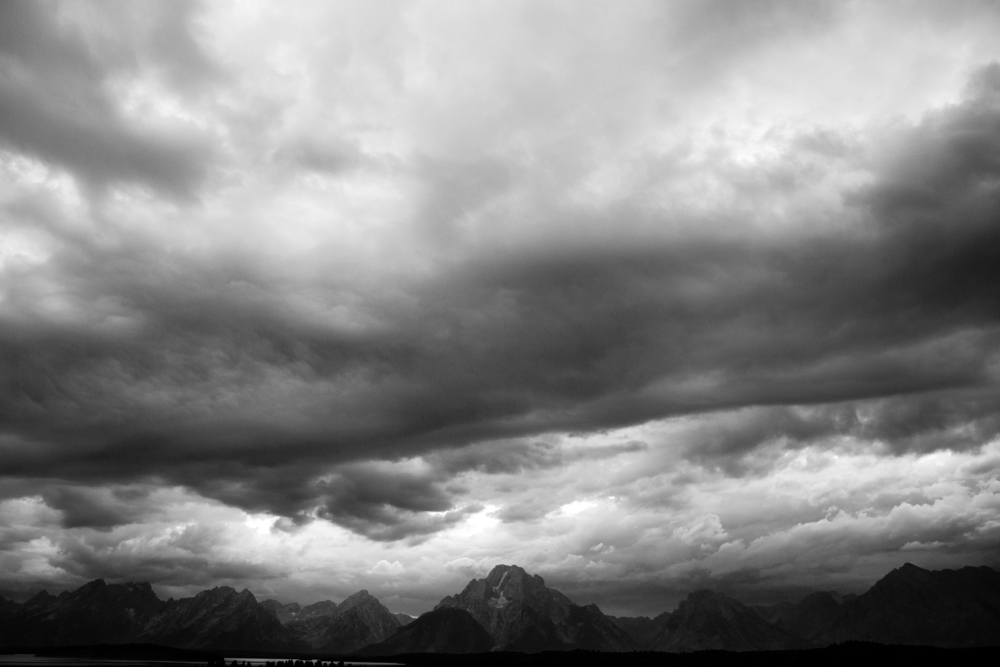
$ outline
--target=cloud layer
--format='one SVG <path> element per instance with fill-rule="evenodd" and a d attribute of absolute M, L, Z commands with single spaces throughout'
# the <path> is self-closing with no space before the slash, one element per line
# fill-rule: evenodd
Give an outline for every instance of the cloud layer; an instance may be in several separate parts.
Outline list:
<path fill-rule="evenodd" d="M 317 3 L 289 18 L 265 3 L 9 3 L 0 12 L 0 492 L 5 508 L 0 554 L 13 572 L 0 587 L 65 586 L 96 576 L 148 579 L 175 593 L 219 580 L 257 582 L 280 596 L 332 577 L 331 595 L 363 583 L 415 611 L 470 572 L 515 557 L 571 590 L 617 606 L 650 608 L 701 581 L 763 596 L 833 577 L 851 587 L 908 558 L 930 563 L 996 562 L 996 449 L 1000 423 L 1000 50 L 993 42 L 1000 16 L 990 4 L 964 3 L 946 14 L 936 5 L 696 2 L 609 7 L 602 3 Z M 289 555 L 312 541 L 344 540 L 365 557 L 342 562 Z M 795 497 L 828 485 L 837 500 Z M 922 470 L 908 487 L 898 469 Z"/>

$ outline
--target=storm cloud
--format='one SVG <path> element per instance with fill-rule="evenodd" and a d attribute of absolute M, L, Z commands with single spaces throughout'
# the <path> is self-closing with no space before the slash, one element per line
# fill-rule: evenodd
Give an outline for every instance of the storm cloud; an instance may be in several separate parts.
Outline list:
<path fill-rule="evenodd" d="M 988 39 L 1000 16 L 988 5 L 968 3 L 946 18 L 932 5 L 862 7 L 828 3 L 650 3 L 615 9 L 596 3 L 475 3 L 459 6 L 318 4 L 288 18 L 263 5 L 8 3 L 0 12 L 0 440 L 0 494 L 24 516 L 1 526 L 3 553 L 48 567 L 3 585 L 133 576 L 178 589 L 203 582 L 178 573 L 209 572 L 226 581 L 284 581 L 288 572 L 229 556 L 222 539 L 198 550 L 197 519 L 160 536 L 178 556 L 119 558 L 115 541 L 167 529 L 160 492 L 189 498 L 191 513 L 241 512 L 266 526 L 267 539 L 299 539 L 310 531 L 341 530 L 374 551 L 357 576 L 385 560 L 400 586 L 411 573 L 395 549 L 434 549 L 447 578 L 491 563 L 461 536 L 484 522 L 496 522 L 525 543 L 558 530 L 567 510 L 591 516 L 551 560 L 525 559 L 567 587 L 627 606 L 626 597 L 716 582 L 739 591 L 786 591 L 850 552 L 850 586 L 874 573 L 866 555 L 939 548 L 980 563 L 996 539 L 994 454 L 1000 421 L 1000 54 Z M 818 460 L 815 476 L 835 465 L 827 455 L 917 467 L 940 456 L 967 485 L 942 496 L 930 472 L 921 487 L 878 499 L 859 480 L 837 504 L 780 502 L 765 521 L 711 504 L 697 487 L 746 492 Z M 767 575 L 781 544 L 803 553 L 799 574 Z M 930 23 L 940 54 L 913 46 L 922 21 Z M 587 575 L 570 575 L 583 552 L 607 564 Z M 413 575 L 410 606 L 434 597 Z M 871 39 L 893 25 L 881 51 Z"/>

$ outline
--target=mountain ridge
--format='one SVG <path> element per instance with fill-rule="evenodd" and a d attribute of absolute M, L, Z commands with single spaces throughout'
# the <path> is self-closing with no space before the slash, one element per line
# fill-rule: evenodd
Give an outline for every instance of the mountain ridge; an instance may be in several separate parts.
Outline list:
<path fill-rule="evenodd" d="M 484 579 L 473 579 L 458 595 L 445 597 L 435 608 L 452 607 L 466 610 L 494 639 L 494 650 L 531 651 L 585 649 L 608 651 L 629 651 L 638 648 L 633 640 L 620 628 L 611 622 L 595 605 L 583 606 L 577 605 L 559 591 L 547 587 L 540 575 L 530 575 L 517 565 L 496 565 Z"/>
<path fill-rule="evenodd" d="M 392 613 L 365 589 L 337 603 L 327 600 L 307 605 L 256 599 L 252 592 L 222 585 L 179 600 L 161 600 L 146 581 L 109 584 L 100 578 L 55 596 L 43 590 L 22 603 L 0 598 L 0 646 L 51 646 L 150 643 L 179 648 L 213 650 L 258 650 L 369 655 L 432 652 L 470 653 L 486 650 L 527 652 L 583 650 L 610 652 L 645 650 L 680 652 L 707 650 L 764 651 L 817 647 L 853 642 L 962 648 L 1000 646 L 1000 571 L 984 566 L 932 571 L 908 563 L 887 573 L 861 595 L 840 595 L 829 590 L 810 593 L 797 602 L 751 607 L 723 594 L 707 590 L 692 591 L 675 610 L 652 617 L 609 617 L 596 604 L 580 605 L 517 565 L 497 565 L 484 578 L 471 580 L 460 592 L 444 597 L 433 609 L 417 618 Z"/>

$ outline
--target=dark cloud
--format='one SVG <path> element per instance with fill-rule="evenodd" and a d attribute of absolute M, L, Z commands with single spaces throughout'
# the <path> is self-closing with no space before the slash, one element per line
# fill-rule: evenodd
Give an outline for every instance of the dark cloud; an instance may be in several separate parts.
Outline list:
<path fill-rule="evenodd" d="M 634 440 L 625 443 L 581 448 L 569 448 L 557 443 L 534 439 L 513 440 L 477 443 L 462 448 L 433 452 L 428 458 L 431 464 L 443 473 L 453 475 L 472 470 L 489 474 L 516 474 L 531 470 L 561 467 L 576 461 L 594 462 L 619 455 L 643 451 L 649 447 L 646 443 Z"/>
<path fill-rule="evenodd" d="M 695 439 L 687 456 L 745 474 L 744 456 L 762 444 L 781 441 L 793 447 L 836 434 L 876 440 L 893 453 L 977 447 L 998 433 L 995 359 L 1000 328 L 1000 67 L 993 63 L 974 75 L 965 100 L 897 127 L 878 146 L 873 182 L 845 193 L 846 212 L 857 224 L 748 236 L 700 231 L 705 220 L 662 220 L 645 208 L 623 205 L 603 213 L 552 210 L 553 229 L 620 228 L 610 237 L 490 245 L 462 232 L 467 215 L 506 193 L 516 175 L 502 159 L 426 160 L 420 164 L 432 185 L 421 192 L 409 238 L 434 248 L 420 277 L 371 285 L 338 283 L 332 269 L 309 267 L 314 299 L 329 305 L 353 304 L 371 327 L 332 327 L 293 307 L 303 288 L 297 272 L 250 250 L 184 254 L 138 232 L 122 231 L 113 245 L 69 234 L 58 227 L 58 214 L 23 201 L 7 209 L 13 217 L 29 218 L 60 242 L 46 266 L 50 280 L 67 287 L 68 308 L 87 317 L 14 319 L 0 331 L 0 411 L 4 474 L 106 482 L 149 479 L 186 486 L 235 506 L 306 520 L 313 513 L 379 540 L 439 531 L 465 515 L 446 483 L 464 471 L 503 473 L 563 465 L 568 455 L 543 443 L 546 432 L 603 430 L 688 413 L 742 409 Z M 63 165 L 88 183 L 137 180 L 174 193 L 191 194 L 204 175 L 207 153 L 188 130 L 150 132 L 125 122 L 104 86 L 111 70 L 132 65 L 127 57 L 95 54 L 80 35 L 57 24 L 38 4 L 4 3 L 0 45 L 12 66 L 0 76 L 0 134 L 14 149 Z M 189 7 L 167 11 L 150 42 L 174 80 L 218 75 L 190 32 Z M 130 519 L 128 513 L 81 491 L 62 490 L 45 497 L 70 526 L 110 527 Z M 354 158 L 351 147 L 294 141 L 286 157 L 314 170 L 338 174 Z M 836 135 L 815 130 L 792 141 L 789 150 L 839 160 L 856 159 L 856 146 Z M 734 12 L 750 46 L 772 30 L 730 3 L 701 10 L 692 19 L 717 21 L 717 12 Z M 367 459 L 398 461 L 422 454 L 432 463 L 430 472 L 405 474 L 347 465 Z M 15 283 L 5 296 L 10 307 L 30 314 L 42 289 L 26 279 Z M 797 26 L 831 10 L 812 4 L 805 14 L 776 19 Z M 634 232 L 669 224 L 684 228 L 673 236 Z M 702 54 L 714 44 L 696 42 L 689 52 Z"/>
<path fill-rule="evenodd" d="M 52 559 L 52 565 L 63 570 L 67 584 L 103 578 L 113 581 L 136 580 L 150 582 L 160 586 L 175 586 L 189 588 L 209 588 L 221 585 L 242 584 L 249 581 L 266 581 L 284 574 L 276 564 L 254 562 L 252 558 L 224 559 L 173 548 L 171 541 L 161 545 L 162 552 L 134 553 L 67 533 L 58 540 L 58 556 Z"/>
<path fill-rule="evenodd" d="M 15 0 L 3 3 L 0 15 L 0 51 L 6 62 L 0 74 L 0 140 L 6 147 L 71 171 L 84 183 L 97 187 L 116 182 L 138 182 L 175 195 L 191 196 L 203 177 L 208 156 L 206 137 L 186 125 L 170 124 L 157 127 L 132 123 L 121 113 L 120 106 L 109 88 L 114 73 L 138 63 L 115 48 L 103 53 L 94 50 L 79 29 L 56 16 L 55 6 Z M 180 35 L 181 2 L 175 10 L 163 12 L 167 19 L 164 29 Z M 172 61 L 193 59 L 195 51 L 174 38 L 175 49 L 170 53 Z"/>
<path fill-rule="evenodd" d="M 413 539 L 439 531 L 482 509 L 481 505 L 469 505 L 454 509 L 452 497 L 442 486 L 440 473 L 430 470 L 410 472 L 387 469 L 383 466 L 357 465 L 343 467 L 330 479 L 316 485 L 322 504 L 318 515 L 373 539 L 383 541 L 397 540 L 406 537 Z"/>
<path fill-rule="evenodd" d="M 773 406 L 746 408 L 720 415 L 691 434 L 685 445 L 687 456 L 692 460 L 724 467 L 729 474 L 740 475 L 752 472 L 767 474 L 770 463 L 757 457 L 756 450 L 763 445 L 776 444 L 786 448 L 799 448 L 838 436 L 846 436 L 881 447 L 884 454 L 924 453 L 939 450 L 963 451 L 976 448 L 1000 435 L 1000 421 L 994 408 L 999 394 L 993 387 L 973 387 L 920 393 L 860 401 L 810 406 Z"/>
<path fill-rule="evenodd" d="M 56 486 L 41 491 L 41 495 L 48 506 L 62 512 L 62 525 L 67 528 L 86 527 L 105 529 L 130 522 L 144 514 L 136 501 L 142 499 L 130 493 L 124 497 L 114 495 L 102 489 Z"/>

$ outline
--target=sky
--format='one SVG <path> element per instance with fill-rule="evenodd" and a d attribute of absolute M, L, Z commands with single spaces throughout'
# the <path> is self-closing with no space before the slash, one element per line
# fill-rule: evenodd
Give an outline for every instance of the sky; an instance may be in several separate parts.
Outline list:
<path fill-rule="evenodd" d="M 163 599 L 226 584 L 284 602 L 336 601 L 365 588 L 393 611 L 419 614 L 501 562 L 518 564 L 577 601 L 616 615 L 656 615 L 702 587 L 754 604 L 796 599 L 813 590 L 860 592 L 905 561 L 931 569 L 1000 564 L 1000 9 L 996 2 L 564 1 L 150 2 L 0 2 L 0 595 L 19 600 L 88 582 L 149 581 Z"/>

